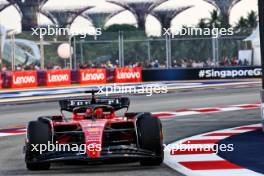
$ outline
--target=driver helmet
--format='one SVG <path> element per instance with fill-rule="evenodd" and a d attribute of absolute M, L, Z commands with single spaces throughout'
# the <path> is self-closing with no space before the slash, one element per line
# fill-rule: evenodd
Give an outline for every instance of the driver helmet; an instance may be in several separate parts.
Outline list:
<path fill-rule="evenodd" d="M 103 110 L 102 108 L 97 108 L 96 110 L 95 108 L 94 115 L 95 117 L 101 119 L 99 118 L 103 118 L 104 115 Z"/>
<path fill-rule="evenodd" d="M 93 112 L 94 111 L 90 108 L 87 108 L 85 114 L 85 118 L 92 118 Z"/>

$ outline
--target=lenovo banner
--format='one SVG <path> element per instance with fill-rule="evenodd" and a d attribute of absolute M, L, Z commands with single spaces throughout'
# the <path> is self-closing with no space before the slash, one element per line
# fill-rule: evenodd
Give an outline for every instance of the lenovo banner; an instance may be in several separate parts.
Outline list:
<path fill-rule="evenodd" d="M 118 83 L 135 82 L 141 82 L 142 80 L 142 69 L 138 67 L 136 68 L 116 68 L 115 71 L 115 82 Z"/>
<path fill-rule="evenodd" d="M 0 71 L 0 89 L 3 88 L 2 73 Z"/>
<path fill-rule="evenodd" d="M 37 75 L 36 71 L 14 71 L 16 72 L 12 72 L 12 78 L 11 87 L 14 88 L 22 88 L 37 87 Z"/>
<path fill-rule="evenodd" d="M 79 71 L 80 77 L 79 76 L 80 84 L 87 84 L 106 83 L 106 69 L 84 69 Z"/>
<path fill-rule="evenodd" d="M 71 71 L 69 70 L 48 70 L 46 73 L 47 77 L 46 78 L 46 85 L 49 86 L 55 86 L 70 85 L 71 83 Z"/>

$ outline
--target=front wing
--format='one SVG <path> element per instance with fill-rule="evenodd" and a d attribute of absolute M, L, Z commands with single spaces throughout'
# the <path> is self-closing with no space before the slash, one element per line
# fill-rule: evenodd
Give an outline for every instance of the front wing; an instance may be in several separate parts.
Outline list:
<path fill-rule="evenodd" d="M 101 156 L 97 158 L 93 158 L 89 157 L 85 152 L 85 154 L 78 152 L 59 152 L 57 151 L 44 153 L 35 157 L 32 161 L 33 162 L 50 162 L 69 161 L 76 160 L 80 161 L 95 162 L 101 162 L 113 159 L 124 159 L 124 158 L 128 159 L 139 160 L 143 158 L 153 158 L 157 157 L 154 152 L 137 148 L 132 146 L 120 145 L 119 146 L 115 146 L 103 147 L 101 152 Z"/>

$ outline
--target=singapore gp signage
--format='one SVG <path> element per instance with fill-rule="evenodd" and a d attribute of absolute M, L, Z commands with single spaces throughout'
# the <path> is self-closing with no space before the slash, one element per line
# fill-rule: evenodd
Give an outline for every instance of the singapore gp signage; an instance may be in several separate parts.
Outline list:
<path fill-rule="evenodd" d="M 257 68 L 251 69 L 253 68 L 249 68 L 247 69 L 234 69 L 228 70 L 210 69 L 203 69 L 199 71 L 199 78 L 207 78 L 205 79 L 212 78 L 219 78 L 223 79 L 228 78 L 245 78 L 243 77 L 252 78 L 261 76 L 262 72 L 261 68 Z"/>
<path fill-rule="evenodd" d="M 93 84 L 98 83 L 100 83 L 98 84 L 103 83 L 101 84 L 106 83 L 106 69 L 83 69 L 79 71 L 79 76 L 80 84 Z"/>
<path fill-rule="evenodd" d="M 167 81 L 188 80 L 201 80 L 208 79 L 206 80 L 213 79 L 230 79 L 251 78 L 260 78 L 262 74 L 262 71 L 260 66 L 236 66 L 232 67 L 228 67 L 210 68 L 191 68 L 181 69 L 183 68 L 177 69 L 179 68 L 171 69 L 153 69 L 143 70 L 142 73 L 143 77 L 143 81 Z"/>
<path fill-rule="evenodd" d="M 136 68 L 116 68 L 115 71 L 115 82 L 117 83 L 134 82 L 141 82 L 142 80 L 142 69 L 138 67 Z"/>
<path fill-rule="evenodd" d="M 37 75 L 36 71 L 14 71 L 16 72 L 12 72 L 12 78 L 11 87 L 14 88 L 22 88 L 37 87 Z"/>
<path fill-rule="evenodd" d="M 55 86 L 70 85 L 71 83 L 71 71 L 69 70 L 48 70 L 46 73 L 46 85 L 49 86 Z"/>

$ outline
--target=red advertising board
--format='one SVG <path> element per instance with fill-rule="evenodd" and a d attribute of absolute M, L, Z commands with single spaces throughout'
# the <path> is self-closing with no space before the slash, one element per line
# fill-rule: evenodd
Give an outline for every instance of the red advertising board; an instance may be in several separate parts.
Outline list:
<path fill-rule="evenodd" d="M 106 83 L 106 69 L 83 69 L 79 71 L 79 76 L 80 74 L 79 81 L 80 79 L 80 84 L 87 84 Z"/>
<path fill-rule="evenodd" d="M 71 83 L 71 71 L 69 70 L 48 70 L 46 73 L 46 85 L 49 86 L 55 86 L 70 85 Z"/>
<path fill-rule="evenodd" d="M 2 73 L 0 71 L 0 90 L 3 86 L 2 77 Z"/>
<path fill-rule="evenodd" d="M 12 77 L 11 88 L 22 88 L 37 87 L 37 72 L 35 71 L 16 71 L 12 72 Z"/>
<path fill-rule="evenodd" d="M 142 69 L 139 67 L 135 68 L 116 68 L 115 71 L 115 82 L 117 83 L 134 82 L 141 82 L 142 80 Z"/>

